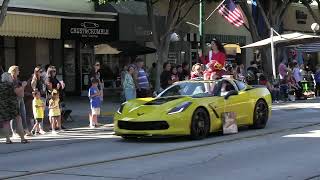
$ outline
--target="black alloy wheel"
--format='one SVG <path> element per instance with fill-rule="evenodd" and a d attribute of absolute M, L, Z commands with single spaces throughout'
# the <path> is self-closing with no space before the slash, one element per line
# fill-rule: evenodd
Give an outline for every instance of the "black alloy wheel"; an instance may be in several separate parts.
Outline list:
<path fill-rule="evenodd" d="M 206 110 L 202 108 L 197 108 L 199 109 L 196 109 L 194 113 L 193 113 L 191 125 L 191 138 L 195 140 L 198 140 L 203 139 L 208 136 L 208 135 L 210 131 L 210 119 L 208 114 Z"/>
<path fill-rule="evenodd" d="M 268 106 L 266 102 L 265 101 L 260 99 L 261 100 L 258 100 L 255 106 L 253 117 L 253 128 L 256 129 L 261 129 L 265 128 L 266 125 L 268 120 L 269 112 Z"/>

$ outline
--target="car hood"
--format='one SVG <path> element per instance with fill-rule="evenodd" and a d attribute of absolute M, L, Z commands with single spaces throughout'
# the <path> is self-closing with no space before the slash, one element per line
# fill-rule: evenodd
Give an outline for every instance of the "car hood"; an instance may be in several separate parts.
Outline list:
<path fill-rule="evenodd" d="M 154 119 L 155 115 L 159 114 L 159 117 L 164 113 L 168 112 L 173 108 L 183 103 L 184 102 L 190 101 L 193 99 L 191 97 L 179 96 L 176 97 L 156 98 L 151 98 L 147 99 L 150 101 L 144 101 L 144 103 L 141 102 L 141 99 L 137 99 L 132 101 L 127 102 L 125 106 L 122 114 L 124 118 L 130 118 L 126 120 L 130 120 L 135 119 L 141 119 L 139 118 L 145 119 L 149 117 Z"/>

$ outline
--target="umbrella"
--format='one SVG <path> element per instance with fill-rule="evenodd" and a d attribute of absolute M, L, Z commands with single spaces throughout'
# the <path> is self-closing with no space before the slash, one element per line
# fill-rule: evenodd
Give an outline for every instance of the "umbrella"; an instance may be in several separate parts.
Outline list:
<path fill-rule="evenodd" d="M 296 50 L 298 51 L 310 53 L 315 52 L 320 52 L 320 44 L 319 42 L 317 43 L 313 43 L 307 44 L 296 46 Z"/>
<path fill-rule="evenodd" d="M 275 60 L 274 53 L 274 46 L 277 45 L 299 44 L 304 43 L 318 41 L 320 36 L 317 36 L 300 33 L 297 32 L 293 33 L 285 34 L 281 35 L 278 33 L 272 28 L 270 28 L 270 38 L 265 39 L 242 47 L 242 48 L 246 48 L 263 47 L 269 45 L 271 46 L 272 63 L 273 77 L 276 78 Z M 274 33 L 278 34 L 276 35 L 278 36 L 274 36 Z"/>
<path fill-rule="evenodd" d="M 156 49 L 144 46 L 141 45 L 135 42 L 127 41 L 120 41 L 116 42 L 111 42 L 107 44 L 103 44 L 97 45 L 95 47 L 95 54 L 112 54 L 123 55 L 132 56 L 148 54 L 155 53 L 156 51 Z"/>
<path fill-rule="evenodd" d="M 299 44 L 307 42 L 311 42 L 317 40 L 319 40 L 320 36 L 317 36 L 300 33 L 296 32 L 297 33 L 292 33 L 275 36 L 273 36 L 273 43 L 276 45 L 296 44 Z M 242 47 L 240 48 L 246 48 L 263 47 L 271 44 L 271 36 L 270 38 L 264 39 L 260 41 L 255 42 Z"/>
<path fill-rule="evenodd" d="M 116 48 L 114 48 L 107 44 L 99 44 L 101 45 L 96 45 L 94 48 L 95 54 L 118 54 L 122 52 L 120 51 Z"/>

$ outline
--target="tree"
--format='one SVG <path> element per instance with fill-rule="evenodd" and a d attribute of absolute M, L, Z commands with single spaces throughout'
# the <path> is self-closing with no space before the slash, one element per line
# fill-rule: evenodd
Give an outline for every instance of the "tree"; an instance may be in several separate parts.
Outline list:
<path fill-rule="evenodd" d="M 161 68 L 164 62 L 166 62 L 168 58 L 168 54 L 170 42 L 171 34 L 176 31 L 181 24 L 185 18 L 196 5 L 200 3 L 201 0 L 166 0 L 168 3 L 168 7 L 167 12 L 165 15 L 165 20 L 164 25 L 157 23 L 156 19 L 155 10 L 156 5 L 161 1 L 163 2 L 165 0 L 143 0 L 146 4 L 147 10 L 148 21 L 151 27 L 153 38 L 153 42 L 157 50 L 157 72 L 156 85 L 155 89 L 158 90 L 160 89 L 160 78 Z M 97 3 L 102 4 L 110 2 L 116 2 L 127 1 L 125 0 L 91 0 Z M 216 0 L 205 0 L 210 2 Z"/>
<path fill-rule="evenodd" d="M 10 0 L 3 0 L 2 7 L 1 5 L 0 20 L 0 26 L 2 26 L 4 22 L 5 18 L 7 14 L 8 5 Z"/>
<path fill-rule="evenodd" d="M 299 2 L 303 4 L 308 10 L 312 16 L 316 23 L 320 24 L 320 17 L 319 19 L 320 11 L 320 0 L 300 0 Z M 310 4 L 312 3 L 315 2 L 317 3 L 318 11 L 317 13 L 319 14 L 317 16 L 316 12 L 314 12 Z"/>
<path fill-rule="evenodd" d="M 297 2 L 297 0 L 256 0 L 257 6 L 262 16 L 265 27 L 265 31 L 261 32 L 258 28 L 258 21 L 256 21 L 252 15 L 252 12 L 250 7 L 246 0 L 239 0 L 238 2 L 243 12 L 247 19 L 249 28 L 248 29 L 251 35 L 253 43 L 254 42 L 270 37 L 270 29 L 271 27 L 277 31 L 277 32 L 282 33 L 282 28 L 281 28 L 283 21 L 284 16 L 288 8 L 292 3 Z M 262 48 L 261 54 L 262 54 L 264 70 L 271 75 L 271 65 L 269 61 L 265 59 L 270 59 L 271 54 L 269 48 Z M 279 52 L 281 51 L 276 51 Z"/>

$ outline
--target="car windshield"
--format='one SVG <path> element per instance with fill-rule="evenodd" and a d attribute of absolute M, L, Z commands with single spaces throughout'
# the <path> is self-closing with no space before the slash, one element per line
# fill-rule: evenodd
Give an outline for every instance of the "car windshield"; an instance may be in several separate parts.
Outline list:
<path fill-rule="evenodd" d="M 180 82 L 173 85 L 169 87 L 161 93 L 160 93 L 158 97 L 162 97 L 181 96 L 191 96 L 195 97 L 200 96 L 198 97 L 205 96 L 211 96 L 215 94 L 215 90 L 214 88 L 216 84 L 215 80 L 211 82 Z"/>

